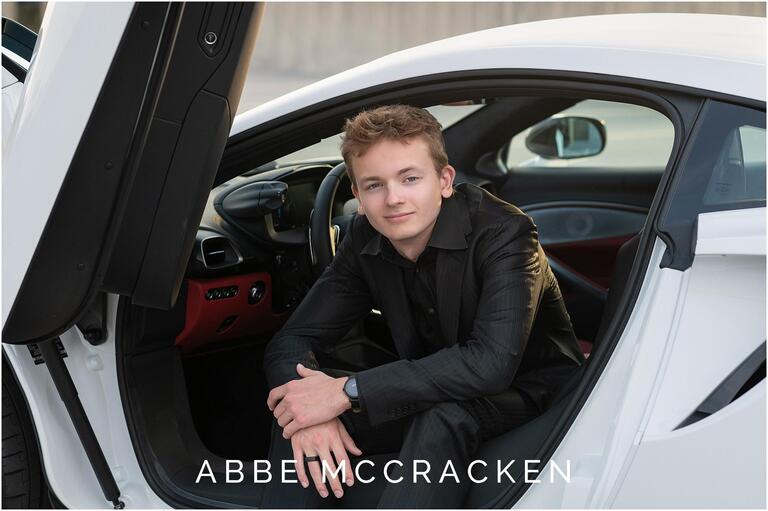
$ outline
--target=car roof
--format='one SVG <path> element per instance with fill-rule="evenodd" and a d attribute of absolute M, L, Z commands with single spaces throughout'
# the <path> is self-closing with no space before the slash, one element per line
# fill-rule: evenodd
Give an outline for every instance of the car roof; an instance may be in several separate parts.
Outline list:
<path fill-rule="evenodd" d="M 465 34 L 400 51 L 324 79 L 275 99 L 237 116 L 232 130 L 233 134 L 315 103 L 369 87 L 414 77 L 456 71 L 505 68 L 555 70 L 604 74 L 661 82 L 765 101 L 765 19 L 756 17 L 700 14 L 617 14 L 555 19 L 501 27 Z"/>

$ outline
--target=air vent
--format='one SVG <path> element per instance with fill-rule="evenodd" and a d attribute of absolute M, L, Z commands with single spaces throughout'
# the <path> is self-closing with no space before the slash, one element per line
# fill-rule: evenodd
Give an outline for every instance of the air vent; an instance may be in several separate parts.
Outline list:
<path fill-rule="evenodd" d="M 225 268 L 237 265 L 243 261 L 242 257 L 230 240 L 219 236 L 213 236 L 202 240 L 200 249 L 204 266 L 208 269 L 218 269 Z"/>
<path fill-rule="evenodd" d="M 679 429 L 694 423 L 715 413 L 737 399 L 760 382 L 766 379 L 766 343 L 765 341 L 740 364 L 733 372 L 728 375 L 712 393 L 698 406 L 696 410 L 675 429 Z"/>

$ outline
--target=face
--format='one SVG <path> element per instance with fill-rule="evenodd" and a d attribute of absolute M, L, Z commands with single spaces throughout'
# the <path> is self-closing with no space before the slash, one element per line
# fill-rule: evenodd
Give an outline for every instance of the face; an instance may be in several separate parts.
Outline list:
<path fill-rule="evenodd" d="M 393 246 L 402 253 L 417 256 L 426 246 L 440 210 L 442 199 L 451 196 L 455 170 L 449 165 L 445 166 L 438 176 L 426 142 L 420 136 L 404 141 L 382 140 L 368 149 L 363 156 L 356 157 L 353 162 L 356 185 L 351 189 L 360 202 L 360 212 L 366 216 L 373 227 L 392 242 Z"/>

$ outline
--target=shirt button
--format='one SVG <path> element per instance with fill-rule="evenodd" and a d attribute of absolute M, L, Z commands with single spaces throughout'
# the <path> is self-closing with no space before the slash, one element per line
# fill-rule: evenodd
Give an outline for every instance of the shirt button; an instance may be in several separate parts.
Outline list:
<path fill-rule="evenodd" d="M 435 309 L 430 307 L 427 311 L 430 315 L 434 314 L 435 313 Z"/>

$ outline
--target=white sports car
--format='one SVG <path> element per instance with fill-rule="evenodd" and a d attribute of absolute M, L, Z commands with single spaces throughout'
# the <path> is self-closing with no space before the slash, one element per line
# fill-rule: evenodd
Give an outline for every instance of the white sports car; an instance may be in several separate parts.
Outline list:
<path fill-rule="evenodd" d="M 228 3 L 49 3 L 39 35 L 3 19 L 3 267 L 2 271 L 3 411 L 3 507 L 258 507 L 266 483 L 255 483 L 254 460 L 266 460 L 271 419 L 261 367 L 264 346 L 330 261 L 356 207 L 337 147 L 344 120 L 362 109 L 394 102 L 427 107 L 442 123 L 449 156 L 460 181 L 471 182 L 522 208 L 534 219 L 588 361 L 543 416 L 483 444 L 477 455 L 489 472 L 456 507 L 766 507 L 766 248 L 765 19 L 733 16 L 673 14 L 606 15 L 536 22 L 471 33 L 399 52 L 325 79 L 234 117 L 264 6 Z M 388 362 L 395 357 L 386 314 L 372 309 L 371 315 L 321 358 L 326 365 L 352 371 Z M 358 485 L 332 506 L 374 507 L 381 485 Z M 550 459 L 569 473 L 568 479 L 545 477 Z M 235 460 L 242 460 L 243 482 L 226 484 Z M 525 477 L 522 460 L 538 460 L 539 479 Z M 519 460 L 499 478 L 492 474 L 498 460 Z M 206 461 L 218 482 L 198 476 Z"/>

